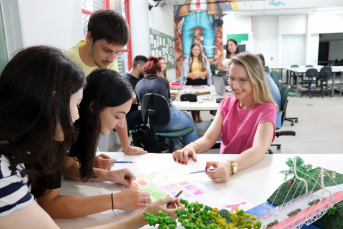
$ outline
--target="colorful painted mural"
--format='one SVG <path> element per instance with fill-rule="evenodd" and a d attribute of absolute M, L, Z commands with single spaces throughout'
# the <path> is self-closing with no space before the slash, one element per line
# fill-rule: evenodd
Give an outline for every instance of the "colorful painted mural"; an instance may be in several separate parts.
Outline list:
<path fill-rule="evenodd" d="M 197 43 L 201 45 L 203 51 L 210 62 L 212 64 L 218 65 L 223 56 L 223 30 L 222 30 L 224 11 L 238 10 L 233 0 L 187 0 L 186 4 L 174 6 L 174 23 L 175 45 L 176 75 L 177 79 L 181 74 L 183 60 L 190 55 L 190 48 L 193 43 Z"/>

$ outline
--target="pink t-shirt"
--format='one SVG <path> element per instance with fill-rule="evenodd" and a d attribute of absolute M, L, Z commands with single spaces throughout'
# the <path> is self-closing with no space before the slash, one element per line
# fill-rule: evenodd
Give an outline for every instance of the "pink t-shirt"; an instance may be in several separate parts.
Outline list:
<path fill-rule="evenodd" d="M 239 100 L 232 96 L 221 102 L 219 106 L 219 110 L 223 118 L 223 127 L 221 136 L 222 140 L 220 150 L 220 154 L 239 154 L 248 149 L 252 147 L 254 138 L 257 128 L 261 123 L 268 122 L 272 122 L 274 126 L 273 142 L 275 137 L 276 109 L 275 105 L 270 102 L 262 104 L 255 104 L 250 108 L 245 110 L 239 108 Z"/>

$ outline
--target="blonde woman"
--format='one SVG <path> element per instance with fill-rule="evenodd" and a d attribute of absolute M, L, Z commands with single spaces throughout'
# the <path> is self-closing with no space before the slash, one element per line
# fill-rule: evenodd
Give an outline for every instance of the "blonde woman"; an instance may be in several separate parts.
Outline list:
<path fill-rule="evenodd" d="M 214 182 L 221 183 L 227 182 L 230 176 L 240 171 L 252 166 L 262 160 L 270 145 L 274 141 L 275 133 L 276 111 L 278 108 L 269 91 L 268 85 L 264 75 L 264 71 L 260 60 L 256 55 L 249 53 L 242 53 L 233 57 L 229 66 L 228 81 L 235 95 L 225 99 L 220 103 L 219 108 L 214 120 L 204 136 L 186 146 L 182 149 L 174 152 L 173 155 L 174 160 L 186 165 L 190 156 L 195 161 L 197 161 L 197 153 L 201 153 L 205 152 L 211 148 L 221 135 L 222 141 L 220 151 L 221 154 L 238 154 L 233 161 L 227 162 L 219 162 L 211 161 L 207 162 L 205 169 L 209 169 L 212 165 L 216 170 L 208 170 L 207 174 Z"/>
<path fill-rule="evenodd" d="M 181 75 L 181 85 L 186 78 L 187 80 L 186 85 L 211 85 L 212 83 L 210 67 L 208 59 L 202 54 L 201 47 L 198 43 L 193 43 L 191 47 L 191 54 L 185 59 L 183 63 L 183 67 Z M 193 120 L 197 122 L 202 122 L 202 120 L 200 116 L 200 111 L 193 111 L 191 112 Z"/>

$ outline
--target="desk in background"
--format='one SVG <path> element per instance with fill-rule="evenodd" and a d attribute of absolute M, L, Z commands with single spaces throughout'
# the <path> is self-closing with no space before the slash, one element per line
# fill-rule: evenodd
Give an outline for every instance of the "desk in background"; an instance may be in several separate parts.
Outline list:
<path fill-rule="evenodd" d="M 288 168 L 285 162 L 288 158 L 293 158 L 296 154 L 276 154 L 274 155 L 266 155 L 264 159 L 257 164 L 245 170 L 241 171 L 236 175 L 232 176 L 228 182 L 224 184 L 215 184 L 219 187 L 225 187 L 257 206 L 264 202 L 278 187 L 283 181 L 283 176 L 279 174 L 280 171 Z M 176 168 L 180 166 L 187 166 L 195 170 L 203 170 L 207 161 L 221 161 L 223 162 L 234 159 L 237 155 L 223 154 L 198 154 L 198 162 L 189 161 L 188 165 L 182 165 L 173 161 L 171 154 L 150 154 L 133 156 L 122 153 L 105 153 L 112 157 L 120 160 L 145 161 L 158 159 L 161 164 L 167 169 L 171 167 Z M 58 226 L 64 229 L 75 229 L 88 227 L 110 223 L 118 220 L 118 217 L 110 210 L 104 212 L 83 217 L 66 219 L 54 219 Z M 313 167 L 321 166 L 328 169 L 335 170 L 339 173 L 343 173 L 343 169 L 341 165 L 343 158 L 342 154 L 305 154 L 299 155 L 307 165 L 312 163 Z M 100 191 L 96 187 L 94 182 L 83 183 L 80 181 L 73 181 L 63 178 L 62 181 L 61 194 L 66 195 L 87 196 L 100 195 Z"/>
<path fill-rule="evenodd" d="M 298 95 L 299 97 L 299 74 L 305 74 L 308 69 L 314 68 L 318 70 L 319 73 L 320 71 L 320 69 L 324 66 L 320 66 L 308 67 L 301 66 L 298 68 L 286 68 L 287 72 L 287 84 L 291 82 L 290 78 L 291 74 L 293 71 L 296 75 L 296 85 L 292 85 L 295 86 L 296 86 L 296 92 Z M 334 83 L 335 85 L 335 77 L 337 72 L 343 72 L 343 66 L 331 66 L 333 75 L 332 76 L 332 96 L 334 96 L 334 92 L 335 88 Z M 341 97 L 342 89 L 342 76 L 341 74 L 340 89 L 340 95 Z M 288 80 L 289 77 L 289 82 Z"/>
<path fill-rule="evenodd" d="M 205 94 L 201 94 L 197 95 L 198 102 L 199 101 L 204 101 L 200 103 L 196 102 L 180 101 L 180 95 L 182 94 L 193 93 L 196 91 L 195 89 L 187 90 L 187 88 L 181 91 L 176 98 L 173 103 L 173 104 L 178 110 L 189 111 L 196 110 L 205 111 L 209 111 L 218 110 L 219 106 L 219 103 L 216 103 L 216 99 L 219 98 L 223 98 L 223 96 L 215 93 L 215 89 L 213 85 L 209 85 L 211 86 L 205 86 L 204 89 L 198 90 L 201 92 L 209 92 Z M 171 90 L 171 93 L 177 93 L 177 90 Z M 226 88 L 230 91 L 229 87 Z"/>

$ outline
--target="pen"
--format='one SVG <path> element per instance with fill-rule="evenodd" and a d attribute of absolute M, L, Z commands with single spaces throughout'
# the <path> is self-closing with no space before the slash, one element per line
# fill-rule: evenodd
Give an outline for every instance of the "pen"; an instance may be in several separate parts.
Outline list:
<path fill-rule="evenodd" d="M 116 163 L 136 163 L 132 161 L 114 161 L 116 162 L 112 162 L 111 164 Z"/>
<path fill-rule="evenodd" d="M 183 191 L 182 189 L 179 193 L 177 193 L 175 197 L 179 197 Z M 166 205 L 166 209 L 167 208 L 174 202 L 170 202 Z"/>
<path fill-rule="evenodd" d="M 198 173 L 207 172 L 207 170 L 200 170 L 202 171 L 197 171 L 189 173 L 189 174 L 193 174 Z M 211 168 L 208 170 L 212 171 L 216 169 L 215 168 Z"/>

